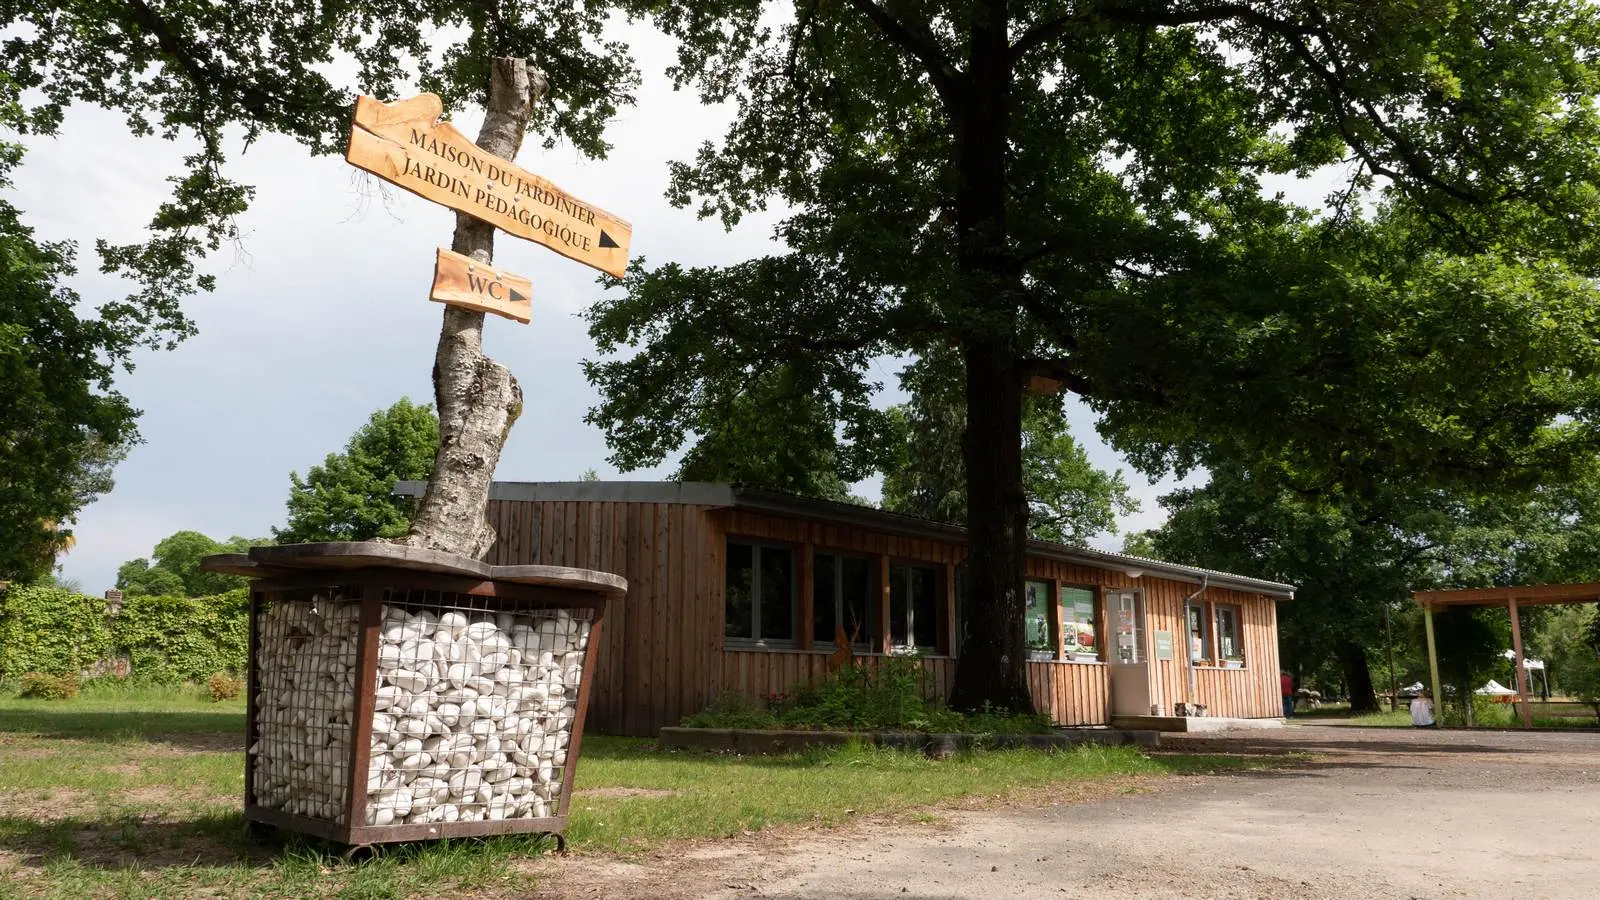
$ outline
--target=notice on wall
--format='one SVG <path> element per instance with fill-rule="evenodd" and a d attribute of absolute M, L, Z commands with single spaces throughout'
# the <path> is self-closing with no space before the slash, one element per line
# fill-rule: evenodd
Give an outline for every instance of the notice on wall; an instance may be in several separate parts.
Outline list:
<path fill-rule="evenodd" d="M 619 278 L 625 273 L 632 225 L 611 214 L 573 197 L 546 180 L 480 148 L 448 123 L 439 121 L 443 106 L 438 96 L 430 93 L 389 104 L 368 96 L 358 96 L 346 161 L 417 195 L 489 223 L 506 232 L 539 243 L 567 257 Z"/>
<path fill-rule="evenodd" d="M 1174 660 L 1174 636 L 1172 631 L 1154 631 L 1155 649 L 1155 659 L 1169 661 Z"/>
<path fill-rule="evenodd" d="M 500 315 L 526 324 L 531 321 L 531 280 L 496 268 L 472 258 L 438 247 L 434 278 L 430 299 L 452 305 Z"/>

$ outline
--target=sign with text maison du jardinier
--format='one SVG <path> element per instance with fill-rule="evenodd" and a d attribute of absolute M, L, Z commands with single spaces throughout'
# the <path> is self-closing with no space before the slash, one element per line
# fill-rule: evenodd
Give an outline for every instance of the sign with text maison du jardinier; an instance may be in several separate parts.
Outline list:
<path fill-rule="evenodd" d="M 448 304 L 500 315 L 526 324 L 531 321 L 531 301 L 532 285 L 529 279 L 498 269 L 467 256 L 438 247 L 434 278 L 430 299 Z"/>
<path fill-rule="evenodd" d="M 539 243 L 565 256 L 619 278 L 625 272 L 632 227 L 620 218 L 575 198 L 543 179 L 500 157 L 485 152 L 447 122 L 439 121 L 443 105 L 436 95 L 429 93 L 390 104 L 363 95 L 357 99 L 347 161 L 419 196 L 477 218 L 511 234 Z"/>

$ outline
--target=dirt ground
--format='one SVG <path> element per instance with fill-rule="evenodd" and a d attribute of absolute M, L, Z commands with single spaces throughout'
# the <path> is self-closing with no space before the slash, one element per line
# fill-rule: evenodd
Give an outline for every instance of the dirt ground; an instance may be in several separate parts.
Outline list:
<path fill-rule="evenodd" d="M 551 862 L 539 893 L 563 897 L 983 897 L 1293 898 L 1343 900 L 1362 898 L 1589 898 L 1600 866 L 1600 735 L 1434 731 L 1344 727 L 1322 723 L 1261 732 L 1186 736 L 1167 741 L 1173 749 L 1198 752 L 1315 753 L 1306 764 L 1238 774 L 1166 780 L 1157 789 L 1125 792 L 1077 803 L 944 812 L 936 825 L 871 824 L 819 835 L 781 835 L 682 847 L 635 862 L 576 857 Z"/>

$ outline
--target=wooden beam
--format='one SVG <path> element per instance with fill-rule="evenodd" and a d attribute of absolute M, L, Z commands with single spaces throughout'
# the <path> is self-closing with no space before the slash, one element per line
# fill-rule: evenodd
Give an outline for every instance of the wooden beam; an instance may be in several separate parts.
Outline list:
<path fill-rule="evenodd" d="M 1439 673 L 1432 606 L 1424 605 L 1425 628 L 1434 711 L 1435 728 L 1443 725 L 1442 704 L 1442 694 Z"/>
<path fill-rule="evenodd" d="M 1531 712 L 1522 640 L 1520 632 L 1520 617 L 1516 598 L 1511 598 L 1508 603 L 1513 643 L 1515 675 L 1521 721 L 1523 728 L 1531 728 Z"/>

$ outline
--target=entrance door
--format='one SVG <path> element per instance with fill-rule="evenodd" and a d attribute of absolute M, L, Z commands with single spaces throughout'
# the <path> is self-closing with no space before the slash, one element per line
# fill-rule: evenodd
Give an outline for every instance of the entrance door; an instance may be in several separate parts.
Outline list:
<path fill-rule="evenodd" d="M 1151 715 L 1150 665 L 1146 640 L 1145 613 L 1141 592 L 1136 590 L 1110 590 L 1106 596 L 1111 636 L 1107 659 L 1109 670 L 1113 716 Z"/>

